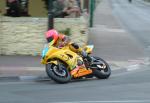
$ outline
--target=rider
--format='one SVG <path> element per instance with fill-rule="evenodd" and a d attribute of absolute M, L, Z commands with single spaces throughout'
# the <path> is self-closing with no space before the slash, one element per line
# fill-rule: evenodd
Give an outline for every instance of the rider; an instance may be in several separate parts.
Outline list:
<path fill-rule="evenodd" d="M 64 46 L 70 42 L 70 38 L 68 36 L 61 34 L 60 34 L 54 29 L 50 29 L 52 30 L 48 30 L 46 33 L 46 38 L 50 46 L 54 46 L 60 48 Z M 69 43 L 69 48 L 74 52 L 81 54 L 83 57 L 83 59 L 86 58 L 90 61 L 91 61 L 91 59 L 84 50 L 80 47 L 79 46 L 79 45 L 75 43 L 71 43 L 70 45 Z"/>

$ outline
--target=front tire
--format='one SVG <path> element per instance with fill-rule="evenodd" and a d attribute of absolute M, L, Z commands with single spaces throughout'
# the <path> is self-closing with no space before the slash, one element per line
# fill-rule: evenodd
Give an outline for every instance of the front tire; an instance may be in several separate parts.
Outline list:
<path fill-rule="evenodd" d="M 58 83 L 67 83 L 71 80 L 71 76 L 69 72 L 65 66 L 64 65 L 61 67 L 64 67 L 60 69 L 62 70 L 59 70 L 58 65 L 52 64 L 53 63 L 50 63 L 46 64 L 46 72 L 49 77 L 53 80 Z"/>
<path fill-rule="evenodd" d="M 111 70 L 107 62 L 101 58 L 97 57 L 92 57 L 96 59 L 96 61 L 100 61 L 101 62 L 101 66 L 104 67 L 106 68 L 100 68 L 98 65 L 97 68 L 91 70 L 93 70 L 93 74 L 98 78 L 101 79 L 105 79 L 109 78 L 109 77 L 111 74 Z M 102 65 L 103 65 L 104 66 L 102 66 Z"/>

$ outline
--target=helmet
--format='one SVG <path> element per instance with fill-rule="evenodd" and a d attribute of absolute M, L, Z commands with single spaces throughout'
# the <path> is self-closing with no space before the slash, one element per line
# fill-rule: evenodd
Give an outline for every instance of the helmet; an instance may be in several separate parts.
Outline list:
<path fill-rule="evenodd" d="M 70 50 L 74 51 L 72 52 L 77 52 L 79 49 L 79 45 L 75 43 L 71 43 L 69 46 Z"/>
<path fill-rule="evenodd" d="M 46 38 L 49 43 L 51 43 L 53 40 L 55 44 L 58 38 L 58 34 L 59 35 L 57 31 L 54 29 L 52 29 L 46 32 Z"/>

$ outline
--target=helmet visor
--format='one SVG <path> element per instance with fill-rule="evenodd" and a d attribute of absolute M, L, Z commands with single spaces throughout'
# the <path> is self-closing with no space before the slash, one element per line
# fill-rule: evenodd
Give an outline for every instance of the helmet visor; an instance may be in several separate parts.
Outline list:
<path fill-rule="evenodd" d="M 49 43 L 53 41 L 53 37 L 48 37 L 47 39 L 48 43 Z"/>

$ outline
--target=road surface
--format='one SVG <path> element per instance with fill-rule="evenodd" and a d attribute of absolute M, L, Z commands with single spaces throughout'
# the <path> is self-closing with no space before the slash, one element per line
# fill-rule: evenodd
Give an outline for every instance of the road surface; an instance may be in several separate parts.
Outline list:
<path fill-rule="evenodd" d="M 147 53 L 148 56 L 150 56 L 150 18 L 149 20 L 150 16 L 150 13 L 149 8 L 150 10 L 150 5 L 147 5 L 140 1 L 143 1 L 141 0 L 133 0 L 133 2 L 131 3 L 128 2 L 128 0 L 110 0 L 112 4 L 113 11 L 114 13 L 118 19 L 119 21 L 120 19 L 120 24 L 137 39 L 144 48 L 146 53 Z"/>
<path fill-rule="evenodd" d="M 111 75 L 109 79 L 105 80 L 91 79 L 85 80 L 81 80 L 73 81 L 67 84 L 58 84 L 50 80 L 44 80 L 46 79 L 34 81 L 0 81 L 0 103 L 150 103 L 150 81 L 149 77 L 150 71 L 150 65 L 139 64 L 141 65 L 136 64 L 126 68 L 119 70 L 113 70 Z M 135 38 L 139 41 L 139 44 L 143 46 L 145 52 L 149 55 L 150 35 L 149 37 L 150 31 L 150 13 L 149 9 L 150 7 L 143 4 L 135 0 L 131 5 L 127 0 L 109 0 L 113 9 L 113 13 L 119 21 L 123 28 L 124 28 Z M 20 61 L 19 63 L 15 65 L 15 60 L 20 57 L 16 57 L 12 63 L 13 64 L 5 63 L 0 64 L 4 66 L 9 64 L 9 66 L 18 66 L 22 65 L 27 66 L 41 66 L 33 61 L 38 61 L 40 57 L 33 59 L 28 59 L 25 57 L 24 61 L 29 60 L 25 63 Z M 128 53 L 123 56 L 127 58 L 131 56 L 126 57 Z M 100 51 L 100 48 L 97 48 L 97 51 Z M 136 51 L 135 56 L 139 53 Z M 107 52 L 103 51 L 106 53 L 111 53 Z M 119 31 L 120 33 L 123 31 Z"/>
<path fill-rule="evenodd" d="M 100 80 L 96 79 L 88 80 L 83 80 L 73 81 L 67 84 L 58 84 L 52 81 L 48 80 L 36 81 L 37 82 L 32 81 L 15 82 L 10 81 L 0 82 L 0 103 L 149 103 L 150 101 L 150 83 L 149 76 L 150 72 L 149 68 L 144 68 L 140 69 L 132 70 L 127 69 L 123 71 L 114 71 L 111 77 L 107 80 Z"/>

